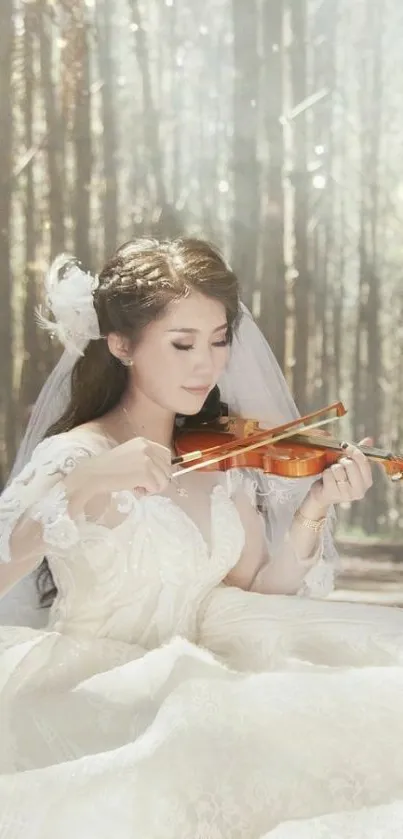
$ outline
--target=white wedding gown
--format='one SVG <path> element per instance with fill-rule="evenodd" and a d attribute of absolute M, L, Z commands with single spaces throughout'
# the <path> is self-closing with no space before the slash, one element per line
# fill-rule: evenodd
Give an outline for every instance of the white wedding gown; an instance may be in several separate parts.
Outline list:
<path fill-rule="evenodd" d="M 249 839 L 391 839 L 403 836 L 403 611 L 247 592 L 221 584 L 243 550 L 244 530 L 237 507 L 220 484 L 211 491 L 209 526 L 190 517 L 181 498 L 156 496 L 137 499 L 122 493 L 116 500 L 121 521 L 114 525 L 81 519 L 76 522 L 80 538 L 68 549 L 63 547 L 68 529 L 59 528 L 60 543 L 47 551 L 59 592 L 47 630 L 5 626 L 0 629 L 0 839 Z M 23 510 L 48 491 L 48 512 L 57 501 L 58 481 L 88 449 L 64 435 L 41 444 L 32 463 L 4 495 L 0 507 L 4 541 Z"/>

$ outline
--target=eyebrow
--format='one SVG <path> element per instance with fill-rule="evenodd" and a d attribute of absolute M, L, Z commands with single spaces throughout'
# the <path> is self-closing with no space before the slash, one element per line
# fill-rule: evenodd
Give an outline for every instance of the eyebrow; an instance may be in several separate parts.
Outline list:
<path fill-rule="evenodd" d="M 172 328 L 168 330 L 167 331 L 171 333 L 174 332 L 176 333 L 193 334 L 197 333 L 199 330 L 191 328 L 183 328 L 177 327 L 179 328 Z M 227 322 L 226 322 L 213 330 L 213 334 L 228 328 L 228 326 Z"/>

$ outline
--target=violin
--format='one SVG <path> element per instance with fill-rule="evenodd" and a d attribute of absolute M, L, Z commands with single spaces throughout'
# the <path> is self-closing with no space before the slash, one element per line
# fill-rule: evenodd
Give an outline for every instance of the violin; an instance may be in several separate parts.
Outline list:
<path fill-rule="evenodd" d="M 181 466 L 176 475 L 197 470 L 210 471 L 249 468 L 261 470 L 265 473 L 288 478 L 303 478 L 321 475 L 325 469 L 337 462 L 344 453 L 342 443 L 322 430 L 318 433 L 317 429 L 336 421 L 348 412 L 341 401 L 282 425 L 264 429 L 259 422 L 253 419 L 225 418 L 221 421 L 222 428 L 216 426 L 212 428 L 207 424 L 198 429 L 183 431 L 176 440 L 176 454 L 171 464 Z M 389 451 L 362 445 L 361 450 L 370 460 L 382 465 L 394 482 L 403 479 L 403 456 L 396 456 Z"/>

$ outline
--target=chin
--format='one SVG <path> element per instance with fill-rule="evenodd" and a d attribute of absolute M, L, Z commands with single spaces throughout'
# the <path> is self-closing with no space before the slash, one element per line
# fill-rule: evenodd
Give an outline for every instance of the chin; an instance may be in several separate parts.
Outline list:
<path fill-rule="evenodd" d="M 184 410 L 179 413 L 181 413 L 186 416 L 195 416 L 200 412 L 202 408 L 204 403 L 203 402 L 200 406 L 192 410 L 193 409 Z"/>
<path fill-rule="evenodd" d="M 195 416 L 201 411 L 206 400 L 206 396 L 192 396 L 190 395 L 186 398 L 181 400 L 180 407 L 176 407 L 176 413 L 185 416 Z"/>
<path fill-rule="evenodd" d="M 183 405 L 175 412 L 178 414 L 184 416 L 196 416 L 202 409 L 204 402 L 200 402 L 198 406 L 190 407 L 188 404 L 186 407 Z"/>

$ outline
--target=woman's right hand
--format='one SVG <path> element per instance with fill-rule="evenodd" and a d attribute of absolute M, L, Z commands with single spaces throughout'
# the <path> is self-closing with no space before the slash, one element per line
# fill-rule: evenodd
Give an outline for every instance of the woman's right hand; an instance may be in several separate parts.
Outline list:
<path fill-rule="evenodd" d="M 123 490 L 137 491 L 147 494 L 157 494 L 163 492 L 169 483 L 172 471 L 171 460 L 171 451 L 166 447 L 141 437 L 136 437 L 111 449 L 107 452 L 91 459 L 86 463 L 87 473 L 91 486 L 90 495 L 102 492 L 117 492 Z"/>
<path fill-rule="evenodd" d="M 171 462 L 171 451 L 166 447 L 142 437 L 136 437 L 116 447 L 110 451 L 110 464 L 111 468 L 110 479 L 113 485 L 113 490 L 126 489 L 142 490 L 147 494 L 157 494 L 163 492 L 169 483 L 172 471 Z"/>

